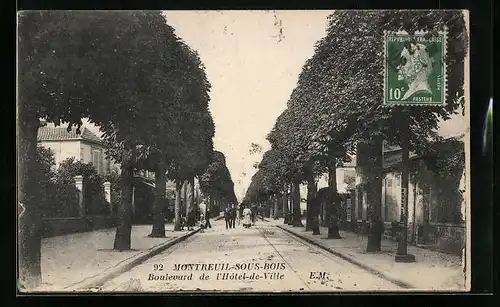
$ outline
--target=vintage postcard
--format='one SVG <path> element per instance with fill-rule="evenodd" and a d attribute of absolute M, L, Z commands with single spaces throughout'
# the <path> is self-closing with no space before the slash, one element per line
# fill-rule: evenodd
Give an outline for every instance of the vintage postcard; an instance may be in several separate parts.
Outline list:
<path fill-rule="evenodd" d="M 18 15 L 17 64 L 18 288 L 20 294 L 47 292 L 202 293 L 412 291 L 470 291 L 470 283 L 469 68 L 469 16 L 466 10 L 343 10 L 227 11 L 20 11 Z"/>

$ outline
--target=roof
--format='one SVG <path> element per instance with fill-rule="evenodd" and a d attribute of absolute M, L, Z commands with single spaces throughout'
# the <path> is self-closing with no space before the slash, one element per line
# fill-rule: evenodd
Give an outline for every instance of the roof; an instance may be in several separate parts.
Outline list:
<path fill-rule="evenodd" d="M 82 126 L 81 130 L 81 134 L 77 135 L 76 128 L 72 128 L 70 132 L 68 132 L 66 127 L 50 127 L 44 126 L 46 127 L 40 127 L 38 131 L 37 141 L 55 141 L 78 140 L 83 140 L 98 143 L 102 143 L 101 139 L 87 128 Z"/>

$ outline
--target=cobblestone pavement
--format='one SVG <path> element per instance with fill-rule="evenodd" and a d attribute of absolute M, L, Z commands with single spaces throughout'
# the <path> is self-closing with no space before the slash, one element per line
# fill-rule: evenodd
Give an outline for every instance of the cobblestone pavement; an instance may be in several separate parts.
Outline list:
<path fill-rule="evenodd" d="M 379 291 L 383 290 L 394 291 L 401 289 L 396 285 L 305 242 L 268 223 L 260 221 L 248 230 L 239 225 L 234 229 L 225 230 L 224 221 L 213 222 L 213 228 L 197 234 L 150 259 L 108 282 L 101 289 L 105 291 L 138 291 L 157 292 L 180 291 L 291 291 Z"/>

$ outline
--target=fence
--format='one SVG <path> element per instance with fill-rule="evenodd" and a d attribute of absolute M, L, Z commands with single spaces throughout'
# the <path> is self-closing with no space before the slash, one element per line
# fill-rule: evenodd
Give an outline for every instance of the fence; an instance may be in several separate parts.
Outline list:
<path fill-rule="evenodd" d="M 113 227 L 114 223 L 113 208 L 111 204 L 111 199 L 110 182 L 105 182 L 103 186 L 103 199 L 96 197 L 92 197 L 91 192 L 85 187 L 82 176 L 75 176 L 75 186 L 64 191 L 68 194 L 66 198 L 56 197 L 49 198 L 44 204 L 42 209 L 43 219 L 42 237 L 49 237 Z"/>
<path fill-rule="evenodd" d="M 439 223 L 433 223 L 428 226 L 427 241 L 423 243 L 429 247 L 448 253 L 456 255 L 461 255 L 462 250 L 465 246 L 466 235 L 466 231 L 465 225 L 461 224 Z"/>
<path fill-rule="evenodd" d="M 75 233 L 90 231 L 100 229 L 110 228 L 115 226 L 114 218 L 110 216 L 87 216 L 83 217 L 78 217 L 56 218 L 43 218 L 43 237 L 50 237 L 68 234 Z"/>
<path fill-rule="evenodd" d="M 464 224 L 440 223 L 430 223 L 426 228 L 422 225 L 415 225 L 415 229 L 411 223 L 408 226 L 408 242 L 415 245 L 446 253 L 460 256 L 465 245 L 466 233 Z M 392 240 L 398 240 L 399 236 L 399 223 L 395 222 L 384 222 L 384 238 Z"/>

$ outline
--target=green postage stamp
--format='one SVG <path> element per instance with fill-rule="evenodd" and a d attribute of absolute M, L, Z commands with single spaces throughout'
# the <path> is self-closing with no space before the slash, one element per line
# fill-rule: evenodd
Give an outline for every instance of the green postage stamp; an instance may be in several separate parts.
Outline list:
<path fill-rule="evenodd" d="M 446 32 L 438 32 L 435 34 L 428 34 L 425 32 L 417 32 L 412 35 L 402 32 L 386 32 L 384 42 L 385 57 L 384 102 L 384 106 L 425 105 L 444 105 L 446 97 L 446 65 L 445 61 L 446 47 Z"/>

